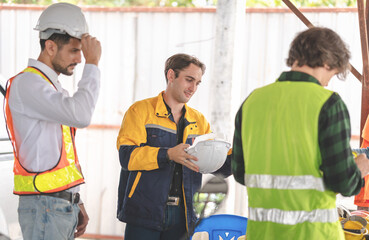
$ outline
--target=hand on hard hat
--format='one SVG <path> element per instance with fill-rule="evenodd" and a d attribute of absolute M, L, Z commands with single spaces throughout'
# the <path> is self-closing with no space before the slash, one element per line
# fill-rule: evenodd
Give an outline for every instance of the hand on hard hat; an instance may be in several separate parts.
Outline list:
<path fill-rule="evenodd" d="M 212 173 L 216 171 L 223 166 L 227 158 L 227 155 L 232 144 L 221 138 L 217 138 L 219 134 L 212 133 L 201 135 L 196 137 L 194 142 L 190 148 L 184 150 L 189 154 L 198 158 L 196 164 L 199 168 L 199 173 Z"/>
<path fill-rule="evenodd" d="M 369 160 L 366 156 L 366 154 L 359 154 L 355 159 L 355 161 L 358 167 L 361 172 L 361 174 L 362 178 L 366 176 L 369 172 Z"/>
<path fill-rule="evenodd" d="M 93 37 L 88 34 L 84 34 L 81 39 L 82 47 L 82 51 L 86 61 L 86 64 L 93 64 L 98 65 L 101 55 L 101 45 L 99 41 L 94 37 Z"/>
<path fill-rule="evenodd" d="M 167 153 L 170 160 L 183 165 L 192 170 L 196 172 L 199 172 L 199 168 L 196 164 L 189 160 L 197 161 L 198 159 L 194 156 L 189 154 L 184 150 L 186 149 L 191 145 L 187 144 L 184 144 L 182 143 L 172 148 L 168 149 Z"/>

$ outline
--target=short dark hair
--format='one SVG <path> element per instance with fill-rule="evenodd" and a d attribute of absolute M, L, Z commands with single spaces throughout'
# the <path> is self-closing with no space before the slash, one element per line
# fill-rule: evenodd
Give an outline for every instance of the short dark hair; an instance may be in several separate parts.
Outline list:
<path fill-rule="evenodd" d="M 181 53 L 172 56 L 167 59 L 165 63 L 165 71 L 164 69 L 165 77 L 168 84 L 167 74 L 169 70 L 170 69 L 171 69 L 175 72 L 175 76 L 178 77 L 180 71 L 184 69 L 190 65 L 191 64 L 193 64 L 201 68 L 203 74 L 205 73 L 206 67 L 204 63 L 203 63 L 198 59 L 196 57 Z"/>
<path fill-rule="evenodd" d="M 298 34 L 290 45 L 289 55 L 287 61 L 287 65 L 291 67 L 296 61 L 299 67 L 306 65 L 312 68 L 322 67 L 326 64 L 331 69 L 337 69 L 338 71 L 337 77 L 344 80 L 350 69 L 350 65 L 349 60 L 351 55 L 345 42 L 341 39 L 339 35 L 330 29 L 321 27 L 313 27 Z"/>
<path fill-rule="evenodd" d="M 56 43 L 59 49 L 61 49 L 64 45 L 69 43 L 70 39 L 73 37 L 68 34 L 64 34 L 54 33 L 47 39 L 40 39 L 41 52 L 45 47 L 45 43 L 47 40 L 51 40 Z"/>

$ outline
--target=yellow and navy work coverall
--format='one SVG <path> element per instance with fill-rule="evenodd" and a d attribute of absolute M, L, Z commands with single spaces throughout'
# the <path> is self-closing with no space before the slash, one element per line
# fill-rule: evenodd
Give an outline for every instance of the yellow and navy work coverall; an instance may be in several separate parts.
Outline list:
<path fill-rule="evenodd" d="M 117 141 L 117 145 L 121 167 L 121 172 L 119 185 L 117 217 L 120 221 L 160 231 L 162 231 L 166 205 L 174 170 L 174 162 L 168 160 L 167 155 L 167 150 L 177 145 L 177 126 L 167 108 L 163 99 L 163 91 L 158 96 L 140 101 L 136 102 L 129 108 L 124 117 Z M 185 206 L 187 229 L 197 220 L 193 210 L 192 199 L 195 192 L 201 187 L 202 175 L 183 166 L 183 173 L 182 189 L 184 197 L 183 201 Z M 186 110 L 184 117 L 185 125 L 183 135 L 183 143 L 191 144 L 196 136 L 206 134 L 211 132 L 210 125 L 202 114 L 196 110 L 185 105 Z M 226 176 L 231 175 L 230 158 L 229 154 L 224 165 L 216 172 Z"/>

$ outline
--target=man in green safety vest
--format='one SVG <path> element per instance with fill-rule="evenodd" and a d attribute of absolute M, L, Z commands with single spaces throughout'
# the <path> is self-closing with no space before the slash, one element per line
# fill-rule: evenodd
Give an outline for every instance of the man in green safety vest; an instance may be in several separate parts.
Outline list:
<path fill-rule="evenodd" d="M 248 240 L 275 239 L 345 239 L 336 209 L 336 192 L 348 197 L 358 194 L 364 183 L 363 177 L 369 172 L 369 161 L 363 153 L 354 159 L 350 145 L 351 133 L 349 115 L 346 106 L 338 94 L 324 88 L 335 74 L 340 79 L 345 78 L 350 68 L 349 60 L 350 53 L 342 39 L 332 30 L 318 27 L 309 29 L 298 34 L 291 44 L 287 64 L 292 71 L 283 72 L 276 82 L 253 91 L 242 104 L 236 116 L 233 147 L 232 168 L 236 181 L 247 186 L 249 214 L 246 234 Z"/>

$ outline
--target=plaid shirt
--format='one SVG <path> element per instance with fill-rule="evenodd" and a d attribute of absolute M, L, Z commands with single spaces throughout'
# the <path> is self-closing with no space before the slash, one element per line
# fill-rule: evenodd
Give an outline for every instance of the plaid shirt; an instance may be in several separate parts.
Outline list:
<path fill-rule="evenodd" d="M 359 193 L 362 186 L 364 186 L 364 180 L 361 176 L 360 171 L 354 161 L 350 144 L 351 132 L 349 114 L 345 104 L 337 93 L 333 93 L 331 97 L 326 101 L 321 110 L 319 117 L 318 128 L 319 145 L 321 153 L 322 161 L 320 169 L 323 173 L 323 177 L 326 188 L 346 196 L 354 195 Z M 244 179 L 245 170 L 242 146 L 241 130 L 242 118 L 242 104 L 235 118 L 235 129 L 233 142 L 232 169 L 235 180 L 245 186 Z M 321 85 L 314 77 L 304 73 L 291 71 L 292 72 L 283 72 L 277 81 L 302 81 L 311 82 Z"/>

